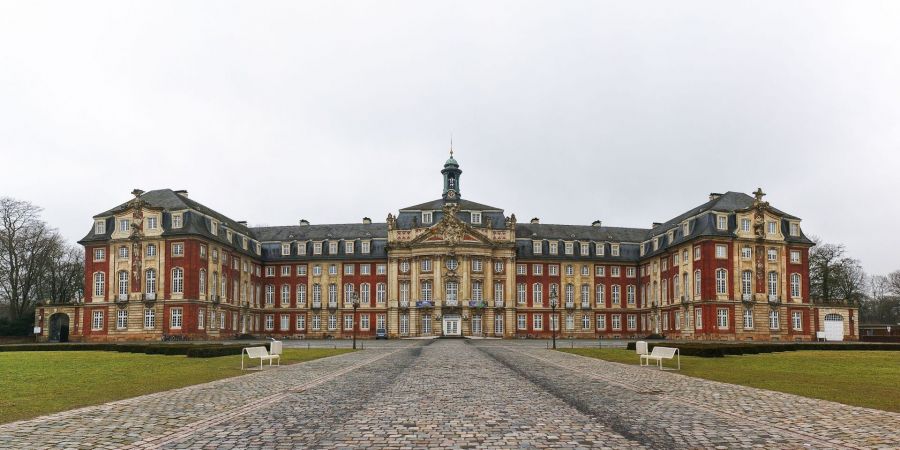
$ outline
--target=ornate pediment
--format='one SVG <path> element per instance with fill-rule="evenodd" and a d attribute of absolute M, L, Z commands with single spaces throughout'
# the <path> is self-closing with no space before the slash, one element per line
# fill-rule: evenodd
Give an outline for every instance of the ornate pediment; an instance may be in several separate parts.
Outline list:
<path fill-rule="evenodd" d="M 485 244 L 489 245 L 493 243 L 483 234 L 473 227 L 461 220 L 457 217 L 458 207 L 457 203 L 446 203 L 443 208 L 443 216 L 441 220 L 430 228 L 425 232 L 410 242 L 411 245 L 431 244 L 440 245 L 444 245 L 452 247 L 463 244 Z"/>

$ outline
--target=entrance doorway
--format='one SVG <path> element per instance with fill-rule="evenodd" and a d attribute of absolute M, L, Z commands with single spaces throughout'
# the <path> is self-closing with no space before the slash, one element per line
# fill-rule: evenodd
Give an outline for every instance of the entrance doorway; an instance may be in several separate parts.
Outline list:
<path fill-rule="evenodd" d="M 843 318 L 840 314 L 827 314 L 824 319 L 824 325 L 825 339 L 828 341 L 842 341 L 844 336 Z"/>
<path fill-rule="evenodd" d="M 443 335 L 448 336 L 461 336 L 461 319 L 459 315 L 447 315 L 443 317 Z"/>
<path fill-rule="evenodd" d="M 69 338 L 69 318 L 67 314 L 61 313 L 57 313 L 50 316 L 49 340 L 56 342 L 68 342 Z"/>
<path fill-rule="evenodd" d="M 474 315 L 472 318 L 472 335 L 477 336 L 481 336 L 483 331 L 482 330 L 482 315 Z"/>

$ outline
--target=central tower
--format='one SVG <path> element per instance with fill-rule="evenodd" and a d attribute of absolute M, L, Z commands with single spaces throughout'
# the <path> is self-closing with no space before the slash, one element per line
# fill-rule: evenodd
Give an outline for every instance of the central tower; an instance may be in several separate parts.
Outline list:
<path fill-rule="evenodd" d="M 445 202 L 457 202 L 460 197 L 459 179 L 462 172 L 459 168 L 459 165 L 453 157 L 453 151 L 451 148 L 450 153 L 450 158 L 445 162 L 443 170 L 441 172 L 443 175 L 443 192 L 442 197 Z"/>

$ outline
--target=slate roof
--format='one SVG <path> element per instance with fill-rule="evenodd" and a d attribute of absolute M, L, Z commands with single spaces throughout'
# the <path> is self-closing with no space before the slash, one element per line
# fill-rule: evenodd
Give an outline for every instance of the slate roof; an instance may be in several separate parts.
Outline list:
<path fill-rule="evenodd" d="M 502 211 L 502 208 L 499 208 L 486 205 L 463 199 L 456 202 L 459 206 L 459 210 L 478 210 L 483 211 L 487 210 L 494 211 Z M 441 210 L 446 202 L 443 198 L 412 206 L 400 209 L 400 211 L 415 210 Z"/>
<path fill-rule="evenodd" d="M 169 211 L 176 211 L 188 209 L 192 209 L 216 219 L 224 225 L 233 230 L 246 234 L 250 233 L 249 228 L 226 216 L 206 206 L 170 189 L 160 189 L 146 192 L 139 197 L 151 207 L 160 208 Z M 93 216 L 97 218 L 113 215 L 125 210 L 129 207 L 130 200 L 102 213 Z"/>
<path fill-rule="evenodd" d="M 319 240 L 356 238 L 387 238 L 388 231 L 386 223 L 373 223 L 367 224 L 359 223 L 357 224 L 338 224 L 310 225 L 255 227 L 251 229 L 255 237 L 263 242 L 272 241 L 286 242 L 308 240 Z"/>
<path fill-rule="evenodd" d="M 649 230 L 637 228 L 611 227 L 586 225 L 537 224 L 526 223 L 517 223 L 516 228 L 516 239 L 549 239 L 589 241 L 600 242 L 629 242 L 636 243 L 645 240 Z"/>

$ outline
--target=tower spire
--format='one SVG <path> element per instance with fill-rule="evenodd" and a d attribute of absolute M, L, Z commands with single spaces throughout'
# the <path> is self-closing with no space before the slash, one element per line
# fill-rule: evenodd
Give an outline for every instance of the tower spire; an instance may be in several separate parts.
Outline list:
<path fill-rule="evenodd" d="M 450 151 L 449 151 L 451 159 L 453 156 L 453 139 L 452 134 L 451 132 L 450 139 Z"/>

